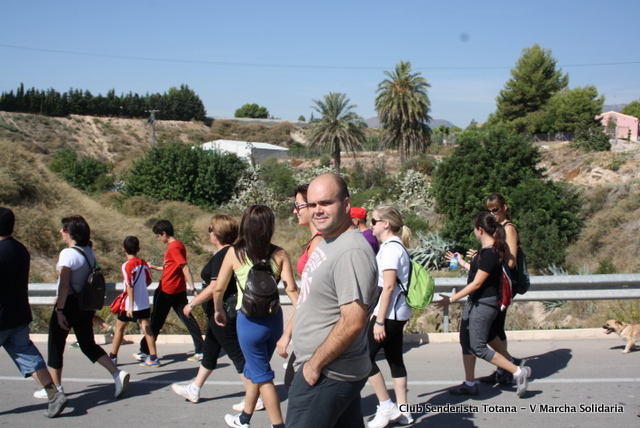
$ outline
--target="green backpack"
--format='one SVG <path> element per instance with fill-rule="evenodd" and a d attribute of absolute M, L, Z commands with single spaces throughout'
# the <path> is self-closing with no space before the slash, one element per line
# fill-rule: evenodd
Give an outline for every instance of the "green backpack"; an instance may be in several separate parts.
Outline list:
<path fill-rule="evenodd" d="M 410 263 L 408 285 L 408 289 L 396 278 L 397 282 L 405 295 L 406 301 L 408 305 L 415 309 L 423 309 L 431 303 L 434 295 L 435 282 L 424 267 L 420 264 L 411 259 L 411 257 L 404 245 L 397 241 L 389 241 L 400 244 L 409 257 Z"/>

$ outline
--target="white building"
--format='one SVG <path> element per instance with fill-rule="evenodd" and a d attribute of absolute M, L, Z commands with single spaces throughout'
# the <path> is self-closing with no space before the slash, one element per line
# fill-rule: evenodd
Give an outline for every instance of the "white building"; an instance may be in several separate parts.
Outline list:
<path fill-rule="evenodd" d="M 246 160 L 253 158 L 258 163 L 262 163 L 267 157 L 285 158 L 287 155 L 288 149 L 280 146 L 265 143 L 229 140 L 220 139 L 202 144 L 201 149 L 208 150 L 235 153 L 239 157 Z"/>

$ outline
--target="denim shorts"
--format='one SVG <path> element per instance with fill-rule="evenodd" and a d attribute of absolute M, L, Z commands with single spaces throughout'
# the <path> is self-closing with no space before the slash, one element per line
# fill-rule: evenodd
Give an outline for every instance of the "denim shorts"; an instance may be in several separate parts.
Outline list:
<path fill-rule="evenodd" d="M 41 369 L 46 368 L 45 362 L 41 354 L 29 337 L 29 324 L 13 328 L 4 330 L 0 330 L 0 347 L 4 347 L 7 352 L 21 372 L 24 377 L 28 377 L 33 373 Z"/>

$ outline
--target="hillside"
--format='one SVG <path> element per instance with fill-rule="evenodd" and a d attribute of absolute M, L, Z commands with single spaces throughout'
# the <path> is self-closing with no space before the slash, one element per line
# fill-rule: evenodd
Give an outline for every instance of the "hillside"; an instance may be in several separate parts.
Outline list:
<path fill-rule="evenodd" d="M 190 237 L 194 272 L 198 272 L 208 257 L 206 226 L 211 213 L 180 203 L 154 203 L 144 198 L 123 201 L 118 194 L 108 194 L 92 198 L 72 188 L 49 171 L 44 164 L 55 151 L 63 147 L 71 147 L 80 154 L 112 162 L 115 174 L 126 171 L 133 161 L 150 148 L 149 125 L 143 120 L 82 117 L 56 118 L 0 112 L 0 175 L 3 185 L 0 189 L 0 203 L 13 208 L 19 217 L 17 236 L 28 245 L 33 255 L 32 281 L 55 281 L 55 258 L 62 244 L 50 245 L 42 242 L 57 242 L 60 217 L 78 212 L 86 216 L 92 227 L 94 244 L 112 281 L 118 280 L 122 238 L 128 234 L 140 236 L 144 256 L 158 262 L 164 249 L 150 232 L 150 225 L 158 218 L 174 219 L 180 232 Z M 544 158 L 541 164 L 551 179 L 569 182 L 581 188 L 585 201 L 582 215 L 586 218 L 586 225 L 578 241 L 569 248 L 568 264 L 576 270 L 587 267 L 594 272 L 605 268 L 619 272 L 640 272 L 640 261 L 630 255 L 640 251 L 640 144 L 619 144 L 610 152 L 586 154 L 570 148 L 565 142 L 540 146 Z M 176 140 L 194 144 L 218 138 L 245 138 L 248 134 L 255 142 L 262 138 L 285 145 L 299 138 L 300 130 L 293 124 L 242 124 L 230 121 L 217 122 L 210 128 L 199 123 L 171 121 L 156 121 L 157 141 Z M 400 168 L 396 155 L 387 151 L 383 153 L 371 152 L 343 155 L 343 166 L 350 168 L 356 161 L 368 168 L 382 163 L 389 174 Z M 277 239 L 296 259 L 306 238 L 305 233 L 292 225 L 290 218 L 280 219 Z M 318 160 L 295 159 L 290 163 L 301 170 Z"/>

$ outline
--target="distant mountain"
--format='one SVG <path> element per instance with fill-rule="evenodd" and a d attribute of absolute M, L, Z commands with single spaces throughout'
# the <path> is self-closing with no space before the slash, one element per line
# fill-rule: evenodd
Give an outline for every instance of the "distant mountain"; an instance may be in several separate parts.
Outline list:
<path fill-rule="evenodd" d="M 619 112 L 628 104 L 615 104 L 613 105 L 603 105 L 602 109 L 602 113 L 612 111 Z"/>
<path fill-rule="evenodd" d="M 446 120 L 440 119 L 432 119 L 428 124 L 432 129 L 442 125 L 449 127 L 456 126 L 450 122 Z M 371 117 L 373 118 L 366 119 L 365 122 L 370 128 L 378 128 L 381 126 L 377 117 Z"/>

